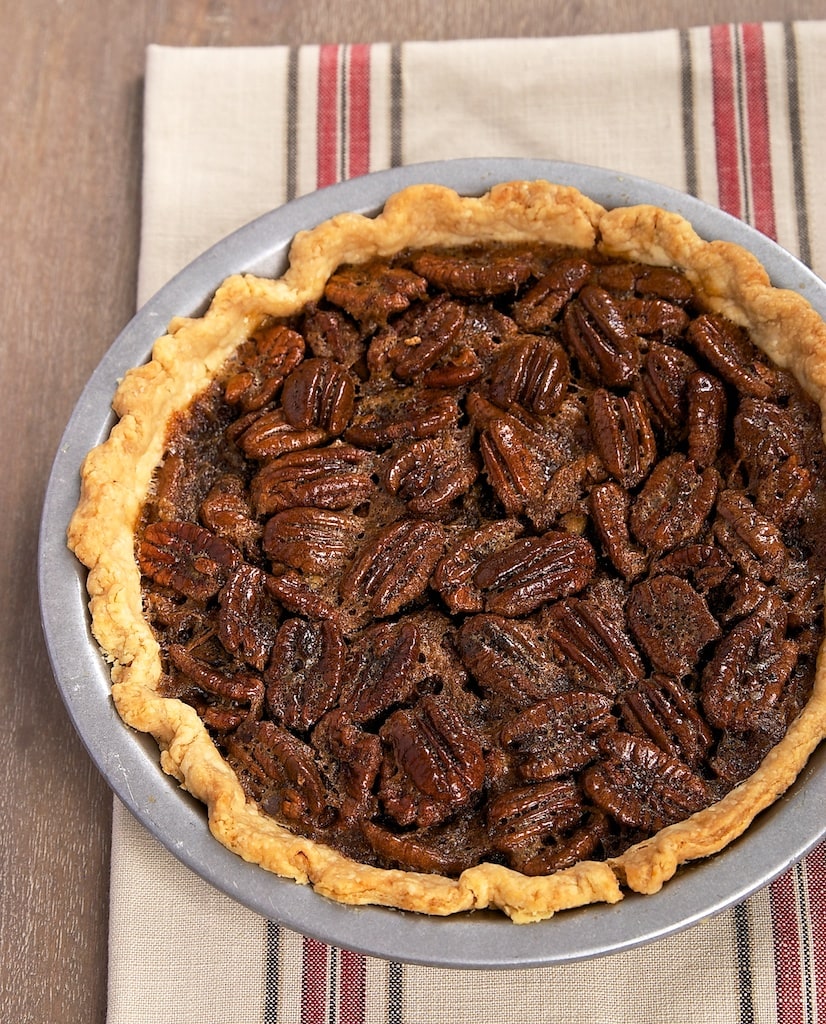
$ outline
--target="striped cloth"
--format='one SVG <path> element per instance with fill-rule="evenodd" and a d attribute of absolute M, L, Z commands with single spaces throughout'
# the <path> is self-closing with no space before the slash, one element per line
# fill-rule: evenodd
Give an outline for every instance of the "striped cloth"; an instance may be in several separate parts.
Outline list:
<path fill-rule="evenodd" d="M 536 157 L 600 165 L 651 179 L 696 195 L 749 222 L 826 275 L 826 121 L 821 100 L 826 93 L 826 21 L 791 24 L 740 24 L 617 36 L 424 43 L 208 49 L 150 48 L 147 63 L 143 222 L 139 295 L 141 302 L 204 248 L 256 216 L 294 197 L 342 179 L 395 165 L 455 157 Z M 603 959 L 515 971 L 456 971 L 387 962 L 325 945 L 267 921 L 212 889 L 174 859 L 116 802 L 113 827 L 108 1024 L 152 1021 L 187 1024 L 451 1023 L 457 1020 L 595 1022 L 812 1022 L 826 1018 L 826 846 L 743 903 L 678 935 Z"/>

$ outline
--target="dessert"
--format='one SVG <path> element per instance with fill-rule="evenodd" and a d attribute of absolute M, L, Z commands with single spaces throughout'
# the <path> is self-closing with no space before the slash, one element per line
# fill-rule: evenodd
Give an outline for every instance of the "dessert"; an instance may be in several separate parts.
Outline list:
<path fill-rule="evenodd" d="M 241 856 L 344 902 L 379 903 L 438 915 L 494 906 L 518 922 L 544 919 L 560 909 L 659 889 L 684 861 L 718 852 L 790 785 L 823 735 L 826 706 L 818 657 L 822 640 L 826 481 L 820 404 L 826 375 L 826 325 L 798 295 L 773 288 L 759 263 L 737 246 L 700 240 L 683 219 L 651 206 L 605 210 L 570 187 L 513 181 L 472 199 L 435 186 L 417 186 L 391 197 L 379 217 L 341 216 L 295 238 L 288 269 L 278 281 L 239 275 L 222 284 L 204 317 L 175 320 L 146 365 L 128 373 L 114 400 L 119 423 L 84 464 L 82 497 L 70 527 L 69 544 L 88 568 L 93 630 L 112 663 L 113 698 L 125 722 L 157 738 L 164 769 L 206 803 L 213 834 Z"/>

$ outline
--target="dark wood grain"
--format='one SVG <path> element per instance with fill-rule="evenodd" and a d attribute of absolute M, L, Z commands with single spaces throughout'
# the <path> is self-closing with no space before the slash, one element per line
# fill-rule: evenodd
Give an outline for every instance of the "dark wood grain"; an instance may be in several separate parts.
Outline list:
<path fill-rule="evenodd" d="M 176 1 L 0 0 L 0 226 L 0 280 L 3 326 L 0 342 L 0 435 L 4 441 L 0 489 L 0 672 L 2 705 L 11 728 L 0 748 L 0 826 L 2 833 L 0 936 L 1 1017 L 9 1022 L 101 1022 L 105 1020 L 110 795 L 77 738 L 55 688 L 40 631 L 35 576 L 39 512 L 51 461 L 63 427 L 87 377 L 133 311 L 138 248 L 142 77 L 146 44 L 224 45 L 574 34 L 639 30 L 716 22 L 826 17 L 826 0 L 708 0 L 687 4 L 680 0 L 610 2 L 601 0 L 349 0 L 341 5 L 322 0 Z"/>

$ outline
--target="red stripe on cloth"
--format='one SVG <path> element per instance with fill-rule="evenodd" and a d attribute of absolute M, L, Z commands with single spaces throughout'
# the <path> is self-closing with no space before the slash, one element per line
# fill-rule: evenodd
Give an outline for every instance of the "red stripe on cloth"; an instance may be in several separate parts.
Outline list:
<path fill-rule="evenodd" d="M 742 216 L 742 200 L 739 167 L 737 110 L 735 84 L 735 68 L 732 41 L 732 27 L 728 25 L 714 25 L 710 30 L 712 69 L 712 91 L 718 186 L 718 201 L 721 208 L 735 216 Z"/>
<path fill-rule="evenodd" d="M 776 879 L 770 886 L 771 911 L 775 968 L 775 982 L 777 1001 L 777 1020 L 795 1024 L 803 1021 L 803 968 L 801 962 L 801 942 L 794 871 L 790 870 Z"/>
<path fill-rule="evenodd" d="M 349 112 L 348 124 L 349 134 L 348 157 L 348 177 L 355 177 L 367 173 L 369 169 L 370 149 L 370 47 L 366 44 L 358 44 L 350 47 L 348 72 Z"/>
<path fill-rule="evenodd" d="M 339 47 L 333 43 L 320 46 L 318 72 L 317 99 L 317 187 L 321 188 L 338 182 L 338 140 L 339 128 L 338 105 L 338 83 Z"/>
<path fill-rule="evenodd" d="M 328 948 L 323 942 L 304 937 L 302 950 L 303 954 L 301 990 L 301 1024 L 323 1024 L 327 1018 L 327 999 Z"/>
<path fill-rule="evenodd" d="M 765 45 L 762 25 L 753 23 L 741 26 L 745 61 L 745 81 L 748 129 L 748 146 L 754 227 L 772 238 L 776 238 L 776 222 L 775 217 L 770 142 L 770 133 Z"/>
<path fill-rule="evenodd" d="M 341 969 L 339 1003 L 339 1019 L 347 1024 L 363 1024 L 365 1012 L 366 974 L 366 961 L 363 955 L 342 948 L 340 956 Z"/>

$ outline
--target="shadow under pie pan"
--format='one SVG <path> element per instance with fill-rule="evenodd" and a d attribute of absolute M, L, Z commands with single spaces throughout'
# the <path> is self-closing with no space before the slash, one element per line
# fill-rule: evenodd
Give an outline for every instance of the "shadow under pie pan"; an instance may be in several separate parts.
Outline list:
<path fill-rule="evenodd" d="M 762 234 L 696 199 L 656 184 L 608 170 L 558 162 L 512 159 L 485 159 L 419 164 L 370 175 L 300 198 L 260 218 L 221 241 L 176 276 L 142 308 L 109 349 L 86 386 L 62 437 L 48 486 L 41 525 L 38 574 L 43 627 L 57 685 L 81 739 L 118 798 L 175 857 L 208 882 L 246 907 L 310 937 L 375 956 L 406 962 L 456 968 L 522 968 L 579 960 L 633 948 L 703 921 L 762 888 L 806 854 L 826 832 L 826 752 L 819 748 L 788 792 L 755 820 L 745 834 L 716 856 L 682 867 L 660 892 L 649 897 L 627 892 L 622 902 L 564 911 L 545 921 L 519 928 L 500 913 L 483 911 L 434 917 L 374 906 L 356 907 L 336 903 L 293 881 L 276 876 L 226 850 L 209 832 L 205 809 L 160 770 L 156 741 L 125 727 L 111 702 L 109 668 L 91 635 L 83 568 L 66 546 L 66 529 L 79 497 L 80 466 L 86 453 L 105 439 L 115 422 L 110 403 L 119 380 L 128 369 L 143 362 L 173 317 L 202 315 L 217 286 L 236 271 L 276 277 L 284 268 L 292 236 L 341 212 L 378 213 L 387 197 L 410 184 L 431 183 L 449 186 L 461 194 L 480 195 L 499 181 L 541 179 L 572 185 L 606 208 L 641 203 L 654 204 L 682 215 L 702 238 L 734 241 L 752 252 L 768 271 L 774 285 L 800 293 L 826 318 L 826 287 L 810 270 Z"/>

